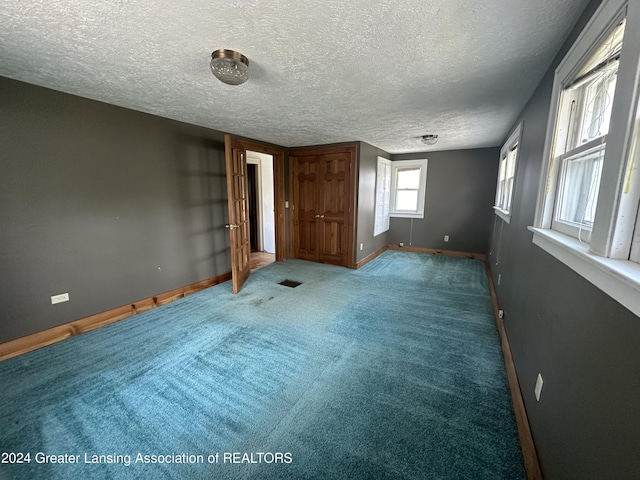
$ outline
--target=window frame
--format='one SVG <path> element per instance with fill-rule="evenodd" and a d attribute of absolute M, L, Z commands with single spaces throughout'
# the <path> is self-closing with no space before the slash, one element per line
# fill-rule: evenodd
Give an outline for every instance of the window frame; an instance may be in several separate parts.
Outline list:
<path fill-rule="evenodd" d="M 640 4 L 626 0 L 604 0 L 556 70 L 550 109 L 534 224 L 530 229 L 533 233 L 533 242 L 571 268 L 636 314 L 640 316 L 640 265 L 631 260 L 634 232 L 638 230 L 638 212 L 640 201 L 640 169 L 636 164 L 640 131 L 640 112 L 638 108 L 640 76 L 640 30 L 631 26 L 640 24 Z M 558 183 L 559 162 L 554 162 L 554 146 L 562 92 L 568 82 L 615 26 L 624 17 L 627 23 L 618 68 L 618 75 L 601 177 L 594 222 L 589 244 L 552 228 Z"/>
<path fill-rule="evenodd" d="M 426 194 L 427 168 L 427 159 L 416 159 L 414 160 L 404 160 L 392 161 L 391 176 L 392 181 L 391 186 L 391 200 L 389 212 L 389 217 L 410 218 L 424 218 L 424 210 Z M 399 210 L 396 208 L 397 182 L 398 171 L 405 169 L 413 169 L 416 168 L 420 169 L 420 173 L 417 205 L 416 210 Z"/>
<path fill-rule="evenodd" d="M 496 189 L 496 194 L 494 206 L 494 213 L 508 223 L 510 222 L 516 183 L 518 160 L 520 151 L 523 123 L 521 122 L 512 132 L 502 147 L 500 153 L 500 159 Z M 515 149 L 516 151 L 512 168 L 513 176 L 509 178 L 507 177 L 509 169 L 509 154 Z M 506 195 L 503 198 L 504 189 L 507 185 L 509 180 L 511 180 L 511 187 Z M 505 173 L 505 186 L 501 185 L 501 174 L 503 170 L 503 164 Z"/>

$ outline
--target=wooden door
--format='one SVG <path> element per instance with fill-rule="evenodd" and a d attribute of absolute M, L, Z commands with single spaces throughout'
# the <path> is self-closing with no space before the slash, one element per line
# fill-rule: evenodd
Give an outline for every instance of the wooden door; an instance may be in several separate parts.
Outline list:
<path fill-rule="evenodd" d="M 317 246 L 318 226 L 320 215 L 317 211 L 319 180 L 317 157 L 314 155 L 291 157 L 292 165 L 292 175 L 295 180 L 292 185 L 293 199 L 294 221 L 295 227 L 292 232 L 294 251 L 294 257 L 305 260 L 318 261 L 319 254 Z"/>
<path fill-rule="evenodd" d="M 318 191 L 318 208 L 319 218 L 318 227 L 319 261 L 344 266 L 349 266 L 349 254 L 352 250 L 352 240 L 348 236 L 350 210 L 348 198 L 350 193 L 351 159 L 348 151 L 339 153 L 320 155 L 317 160 L 320 173 L 320 179 Z"/>
<path fill-rule="evenodd" d="M 232 283 L 234 294 L 239 292 L 249 275 L 251 270 L 249 221 L 248 210 L 248 196 L 246 152 L 244 146 L 237 139 L 225 134 L 225 149 L 229 218 L 230 241 L 231 247 Z"/>
<path fill-rule="evenodd" d="M 314 149 L 296 150 L 290 154 L 293 208 L 292 213 L 292 249 L 295 258 L 350 267 L 354 267 L 353 253 L 355 216 L 355 171 L 357 151 L 355 145 Z"/>

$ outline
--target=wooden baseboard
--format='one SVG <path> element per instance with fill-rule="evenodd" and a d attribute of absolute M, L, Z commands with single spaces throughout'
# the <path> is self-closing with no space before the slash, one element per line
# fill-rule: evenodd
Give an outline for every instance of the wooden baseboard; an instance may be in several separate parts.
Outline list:
<path fill-rule="evenodd" d="M 231 272 L 216 277 L 210 278 L 151 297 L 143 299 L 129 305 L 122 306 L 33 334 L 0 344 L 0 362 L 19 355 L 66 339 L 124 319 L 137 314 L 168 303 L 231 279 Z"/>
<path fill-rule="evenodd" d="M 497 330 L 499 334 L 506 371 L 510 389 L 512 400 L 522 451 L 525 470 L 528 480 L 542 480 L 543 476 L 532 435 L 517 375 L 503 321 L 499 314 L 500 311 L 497 294 L 488 262 L 486 262 L 486 268 L 492 301 L 496 325 Z"/>
<path fill-rule="evenodd" d="M 406 251 L 416 253 L 421 253 L 446 256 L 458 258 L 470 258 L 487 262 L 487 255 L 485 254 L 465 252 L 426 248 L 421 247 L 405 246 L 400 247 L 399 245 L 394 244 L 386 246 L 391 250 Z"/>
<path fill-rule="evenodd" d="M 356 269 L 358 269 L 362 267 L 368 263 L 376 258 L 388 249 L 388 246 L 385 245 L 369 255 L 360 261 L 356 263 Z"/>

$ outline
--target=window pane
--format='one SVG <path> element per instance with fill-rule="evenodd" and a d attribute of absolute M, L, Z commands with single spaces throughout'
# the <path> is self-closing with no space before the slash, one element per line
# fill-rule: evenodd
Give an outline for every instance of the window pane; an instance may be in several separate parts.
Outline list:
<path fill-rule="evenodd" d="M 511 206 L 513 187 L 513 178 L 508 178 L 505 190 L 506 191 L 505 196 L 505 202 L 504 209 L 510 212 Z"/>
<path fill-rule="evenodd" d="M 420 173 L 420 168 L 413 168 L 409 169 L 397 169 L 397 189 L 419 189 Z"/>
<path fill-rule="evenodd" d="M 586 229 L 591 229 L 594 219 L 603 161 L 605 146 L 603 145 L 595 149 L 567 158 L 564 165 L 564 173 L 561 188 L 560 206 L 558 216 L 558 220 L 571 223 Z"/>
<path fill-rule="evenodd" d="M 583 66 L 576 78 L 565 90 L 569 103 L 567 107 L 569 111 L 566 128 L 567 138 L 562 152 L 568 152 L 592 140 L 599 138 L 608 133 L 617 76 L 620 52 L 622 44 L 625 22 L 621 22 L 605 40 Z"/>
<path fill-rule="evenodd" d="M 396 197 L 396 204 L 395 206 L 396 210 L 407 211 L 417 211 L 418 203 L 418 190 L 398 190 Z"/>
<path fill-rule="evenodd" d="M 381 157 L 378 157 L 377 173 L 376 192 L 375 218 L 374 227 L 374 237 L 389 229 L 389 212 L 391 188 L 391 166 L 389 161 Z"/>
<path fill-rule="evenodd" d="M 617 76 L 617 61 L 615 67 L 586 86 L 585 100 L 582 130 L 579 141 L 583 144 L 591 140 L 602 136 L 608 133 Z"/>
<path fill-rule="evenodd" d="M 506 210 L 507 208 L 508 197 L 508 193 L 507 188 L 508 182 L 505 178 L 500 184 L 501 193 L 500 198 L 500 202 L 498 206 Z"/>
<path fill-rule="evenodd" d="M 626 23 L 626 19 L 623 19 L 613 30 L 609 36 L 598 48 L 586 62 L 576 76 L 578 79 L 582 77 L 595 69 L 613 55 L 621 50 Z"/>
<path fill-rule="evenodd" d="M 505 179 L 506 171 L 507 157 L 505 157 L 500 161 L 499 170 L 499 176 L 498 174 L 499 181 L 503 181 Z"/>
<path fill-rule="evenodd" d="M 506 174 L 507 178 L 512 178 L 515 176 L 515 172 L 517 152 L 518 147 L 516 145 L 509 153 L 507 161 L 507 172 Z"/>

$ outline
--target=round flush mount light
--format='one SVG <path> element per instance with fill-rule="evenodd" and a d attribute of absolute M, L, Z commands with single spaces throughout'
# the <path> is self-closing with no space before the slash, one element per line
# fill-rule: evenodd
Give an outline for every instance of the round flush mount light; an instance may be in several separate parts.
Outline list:
<path fill-rule="evenodd" d="M 438 135 L 436 134 L 428 134 L 422 136 L 422 142 L 425 144 L 430 145 L 434 145 L 438 140 Z"/>
<path fill-rule="evenodd" d="M 238 85 L 247 81 L 249 74 L 249 60 L 245 56 L 238 52 L 226 49 L 218 49 L 212 53 L 211 58 L 210 67 L 213 74 L 221 81 L 226 84 L 233 85 Z"/>

